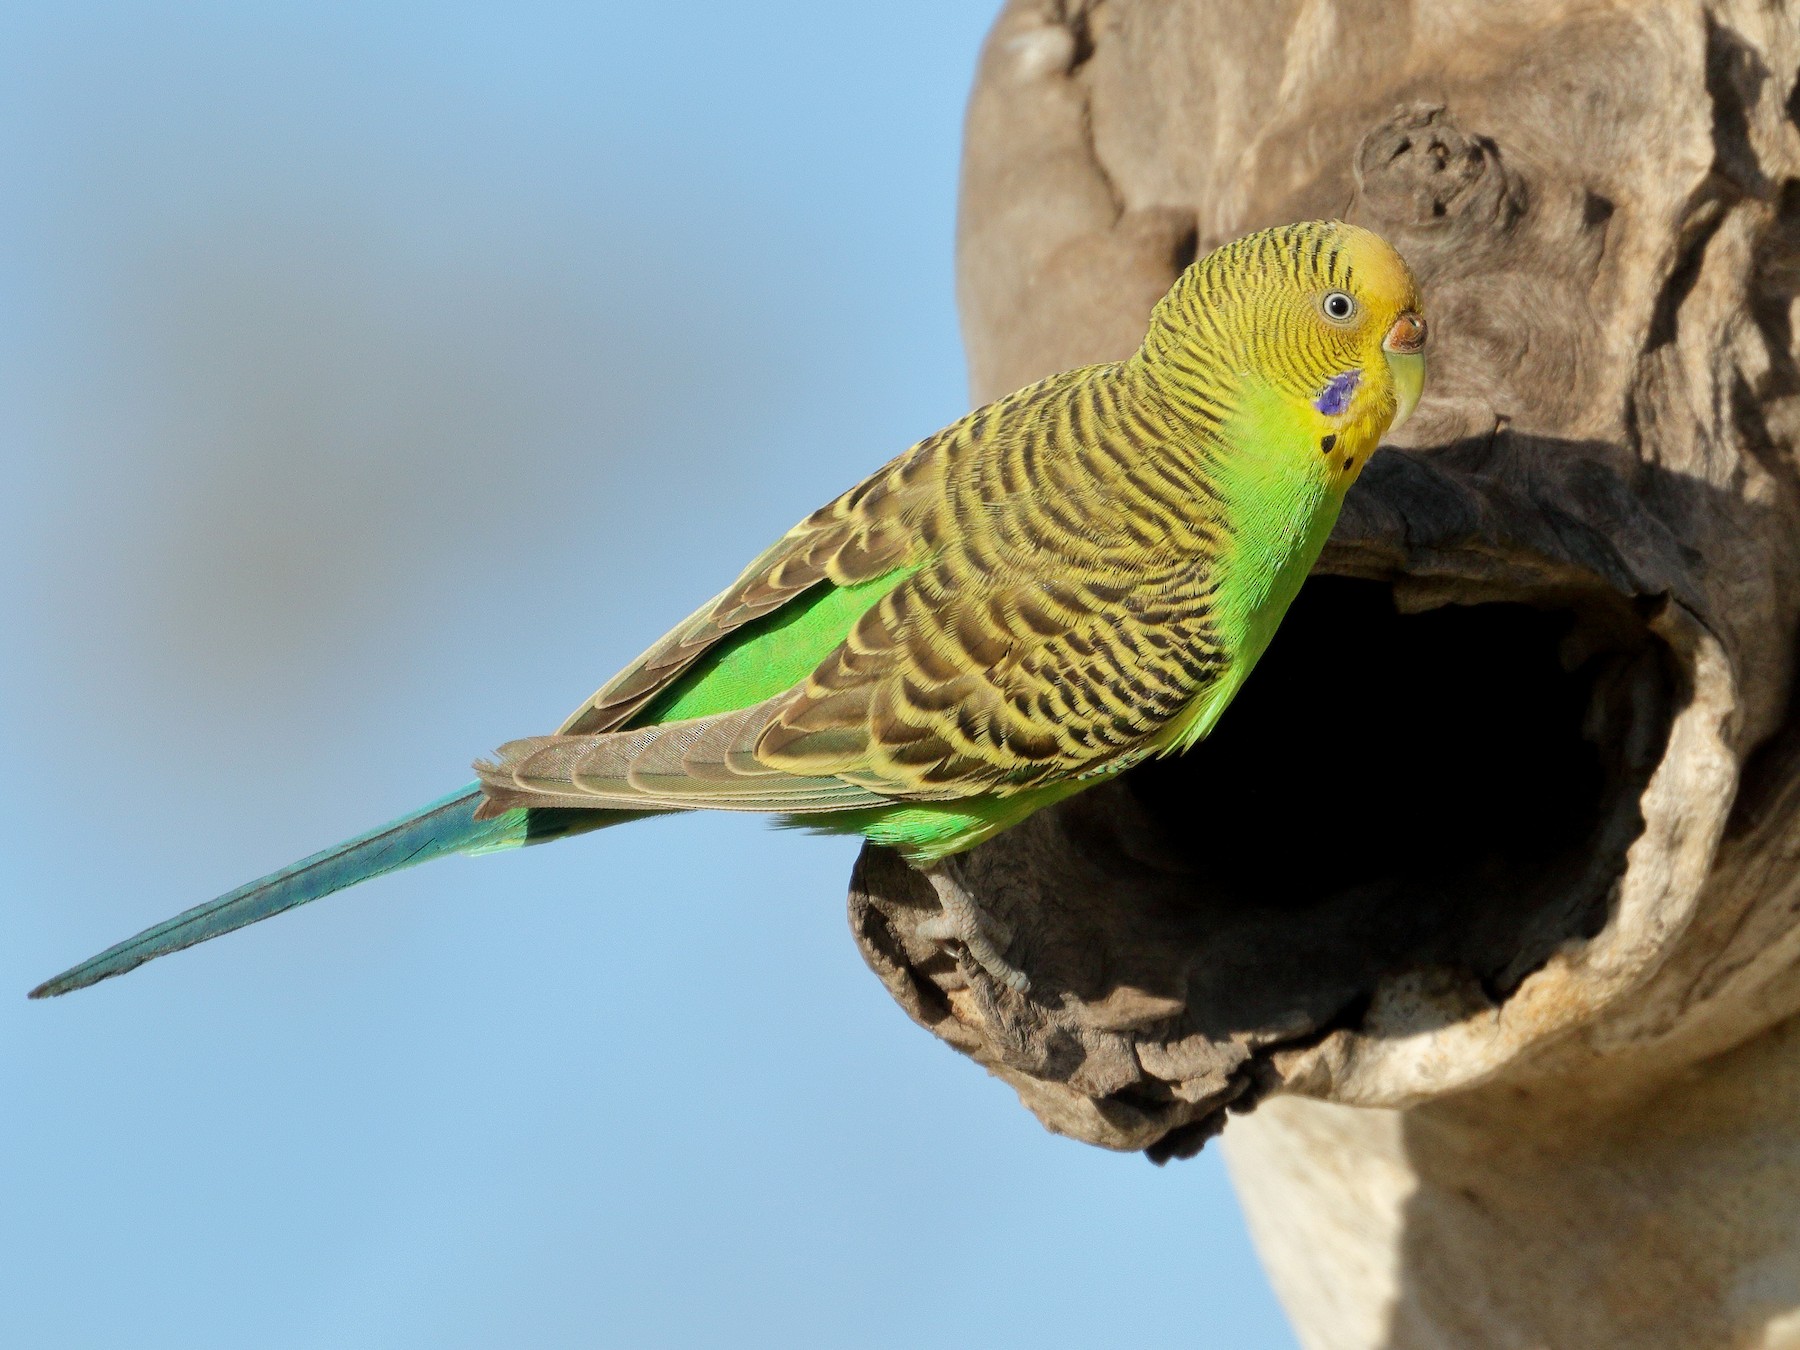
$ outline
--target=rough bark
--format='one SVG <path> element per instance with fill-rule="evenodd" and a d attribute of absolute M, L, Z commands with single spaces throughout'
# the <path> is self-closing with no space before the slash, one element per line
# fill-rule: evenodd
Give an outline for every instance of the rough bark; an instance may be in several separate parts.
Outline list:
<path fill-rule="evenodd" d="M 1309 1347 L 1800 1345 L 1800 1049 L 1790 1020 L 1800 1009 L 1800 712 L 1790 700 L 1800 608 L 1800 378 L 1793 324 L 1800 279 L 1800 22 L 1784 5 L 1753 0 L 1445 0 L 1409 5 L 1379 0 L 1013 0 L 987 42 L 968 116 L 959 289 L 977 398 L 1135 346 L 1150 305 L 1197 249 L 1281 220 L 1340 215 L 1384 232 L 1420 274 L 1434 331 L 1425 403 L 1359 483 L 1313 583 L 1213 742 L 1071 802 L 924 874 L 871 847 L 852 881 L 851 922 L 869 962 L 910 1015 L 1005 1079 L 1051 1129 L 1159 1159 L 1191 1153 L 1238 1111 L 1228 1147 L 1262 1249 Z"/>

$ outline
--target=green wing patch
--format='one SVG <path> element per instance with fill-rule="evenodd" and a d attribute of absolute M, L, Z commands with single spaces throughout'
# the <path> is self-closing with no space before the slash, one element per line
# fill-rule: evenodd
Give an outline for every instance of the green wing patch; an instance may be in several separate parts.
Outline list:
<path fill-rule="evenodd" d="M 800 684 L 841 642 L 863 614 L 917 569 L 908 566 L 867 581 L 842 586 L 825 583 L 788 601 L 785 605 L 742 626 L 717 643 L 623 725 L 628 729 L 743 709 Z"/>

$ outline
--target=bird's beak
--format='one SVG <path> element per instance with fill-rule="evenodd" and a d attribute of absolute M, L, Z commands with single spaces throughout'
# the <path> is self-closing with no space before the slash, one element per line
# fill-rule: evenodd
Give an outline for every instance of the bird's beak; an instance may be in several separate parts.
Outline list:
<path fill-rule="evenodd" d="M 1414 410 L 1421 395 L 1424 378 L 1424 360 L 1422 352 L 1427 333 L 1425 321 L 1415 313 L 1409 311 L 1402 314 L 1390 328 L 1382 344 L 1396 392 L 1397 404 L 1396 411 L 1388 430 L 1390 435 L 1404 423 Z"/>

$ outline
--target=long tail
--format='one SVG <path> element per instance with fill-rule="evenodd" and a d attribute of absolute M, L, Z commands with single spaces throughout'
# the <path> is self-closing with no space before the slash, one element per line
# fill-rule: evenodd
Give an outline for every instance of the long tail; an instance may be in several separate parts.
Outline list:
<path fill-rule="evenodd" d="M 373 877 L 455 853 L 477 854 L 541 842 L 635 818 L 639 813 L 563 810 L 515 809 L 487 821 L 474 819 L 482 797 L 479 784 L 472 784 L 406 816 L 302 860 L 143 931 L 31 990 L 32 1000 L 58 996 L 132 970 L 147 961 L 238 929 Z"/>

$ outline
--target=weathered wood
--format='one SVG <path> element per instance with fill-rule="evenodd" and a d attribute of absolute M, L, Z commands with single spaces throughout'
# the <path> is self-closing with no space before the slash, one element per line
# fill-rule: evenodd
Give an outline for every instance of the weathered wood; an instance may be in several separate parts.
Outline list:
<path fill-rule="evenodd" d="M 1182 1156 L 1259 1101 L 1227 1137 L 1254 1228 L 1309 1346 L 1775 1345 L 1800 1306 L 1800 1222 L 1786 1219 L 1800 1170 L 1800 1058 L 1785 1022 L 1800 1010 L 1800 720 L 1790 698 L 1800 606 L 1800 379 L 1792 318 L 1800 288 L 1800 24 L 1785 5 L 1745 0 L 1443 0 L 1409 7 L 1380 0 L 1014 0 L 989 38 L 968 115 L 959 288 L 977 397 L 1134 346 L 1150 305 L 1196 249 L 1280 220 L 1341 215 L 1386 233 L 1420 273 L 1434 330 L 1426 399 L 1400 439 L 1372 462 L 1319 569 L 1347 580 L 1313 584 L 1213 744 L 1072 801 L 925 875 L 871 848 L 852 883 L 852 924 L 868 960 L 909 1014 L 1007 1080 L 1049 1127 L 1104 1146 Z M 1209 762 L 1252 784 L 1239 801 L 1208 795 Z"/>

